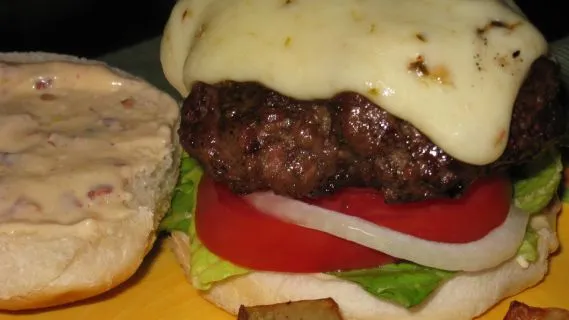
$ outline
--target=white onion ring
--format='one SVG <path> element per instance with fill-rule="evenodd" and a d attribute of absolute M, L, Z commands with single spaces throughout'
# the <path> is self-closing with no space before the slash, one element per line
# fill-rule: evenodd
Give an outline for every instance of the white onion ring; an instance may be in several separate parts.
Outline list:
<path fill-rule="evenodd" d="M 426 266 L 452 271 L 477 271 L 493 267 L 513 257 L 516 253 L 523 239 L 528 221 L 529 215 L 514 206 L 511 207 L 506 219 L 503 223 L 481 239 L 466 243 L 445 243 L 426 240 L 390 229 L 359 218 L 315 206 L 296 200 L 276 195 L 270 192 L 248 194 L 245 199 L 265 214 L 275 217 L 280 220 L 327 233 L 385 253 L 394 257 L 414 262 Z"/>

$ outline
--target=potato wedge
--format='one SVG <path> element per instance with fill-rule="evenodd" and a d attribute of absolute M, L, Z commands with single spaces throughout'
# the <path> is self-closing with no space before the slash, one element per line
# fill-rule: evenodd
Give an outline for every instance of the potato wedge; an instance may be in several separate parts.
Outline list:
<path fill-rule="evenodd" d="M 569 311 L 564 309 L 556 308 L 542 308 L 529 306 L 521 302 L 517 301 L 513 301 L 510 305 L 508 312 L 505 316 L 504 320 L 569 320 Z"/>
<path fill-rule="evenodd" d="M 239 310 L 237 320 L 342 320 L 337 303 L 331 298 L 314 300 L 305 300 L 283 303 L 269 305 L 253 306 L 246 307 L 242 305 Z"/>

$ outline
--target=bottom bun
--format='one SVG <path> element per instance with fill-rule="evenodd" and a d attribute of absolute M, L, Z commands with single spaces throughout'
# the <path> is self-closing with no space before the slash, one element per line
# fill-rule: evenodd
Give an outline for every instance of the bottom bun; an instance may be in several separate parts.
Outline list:
<path fill-rule="evenodd" d="M 271 304 L 283 302 L 331 297 L 338 303 L 345 320 L 402 319 L 465 320 L 473 318 L 481 314 L 503 299 L 516 294 L 540 282 L 548 271 L 548 258 L 550 253 L 556 250 L 558 242 L 554 229 L 554 223 L 540 223 L 538 229 L 539 239 L 538 243 L 539 259 L 524 269 L 516 259 L 512 259 L 494 268 L 479 272 L 461 273 L 448 281 L 432 294 L 431 298 L 416 308 L 409 310 L 388 302 L 377 299 L 355 284 L 324 274 L 297 274 L 266 272 L 254 272 L 243 276 L 239 276 L 217 284 L 207 291 L 201 292 L 206 299 L 233 314 L 237 314 L 240 305 L 250 306 Z M 185 233 L 177 232 L 172 235 L 170 244 L 185 272 L 186 276 L 190 280 L 189 238 Z"/>

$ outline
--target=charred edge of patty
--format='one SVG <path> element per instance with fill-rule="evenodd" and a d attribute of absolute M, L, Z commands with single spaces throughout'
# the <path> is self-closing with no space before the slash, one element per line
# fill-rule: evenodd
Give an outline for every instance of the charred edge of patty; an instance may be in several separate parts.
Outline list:
<path fill-rule="evenodd" d="M 312 197 L 333 192 L 346 187 L 372 187 L 381 191 L 388 203 L 418 201 L 435 198 L 458 197 L 474 180 L 491 174 L 507 172 L 513 165 L 527 161 L 565 134 L 567 125 L 565 110 L 559 100 L 559 67 L 549 59 L 542 57 L 535 61 L 519 92 L 514 106 L 507 146 L 504 153 L 497 161 L 485 166 L 475 166 L 458 161 L 439 148 L 411 124 L 392 115 L 363 96 L 352 92 L 342 92 L 327 100 L 298 100 L 287 97 L 258 83 L 225 81 L 212 85 L 200 82 L 195 83 L 182 108 L 182 124 L 179 132 L 184 149 L 198 160 L 213 179 L 226 184 L 236 193 L 242 194 L 266 190 L 295 198 Z"/>

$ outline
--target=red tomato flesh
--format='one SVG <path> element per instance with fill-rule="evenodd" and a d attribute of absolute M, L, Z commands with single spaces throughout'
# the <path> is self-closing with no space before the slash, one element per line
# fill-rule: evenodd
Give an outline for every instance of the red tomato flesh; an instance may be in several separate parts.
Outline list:
<path fill-rule="evenodd" d="M 234 194 L 226 187 L 204 177 L 200 183 L 196 211 L 196 230 L 201 241 L 213 253 L 237 265 L 256 270 L 305 273 L 370 268 L 394 262 L 398 259 L 388 255 L 325 233 L 284 222 L 260 212 L 242 198 Z M 358 217 L 395 230 L 429 240 L 456 243 L 470 242 L 481 238 L 504 221 L 510 206 L 511 190 L 508 180 L 503 179 L 488 179 L 474 184 L 459 200 L 431 200 L 418 203 L 390 205 L 385 204 L 381 195 L 377 191 L 368 189 L 346 189 L 328 197 L 307 201 L 308 203 Z"/>
<path fill-rule="evenodd" d="M 493 178 L 474 183 L 465 195 L 459 199 L 441 199 L 403 204 L 385 204 L 383 196 L 374 189 L 349 189 L 343 190 L 331 196 L 305 202 L 331 210 L 358 217 L 388 228 L 427 240 L 451 243 L 465 243 L 480 239 L 501 224 L 505 219 L 509 210 L 511 199 L 511 191 L 510 184 L 506 179 Z"/>

